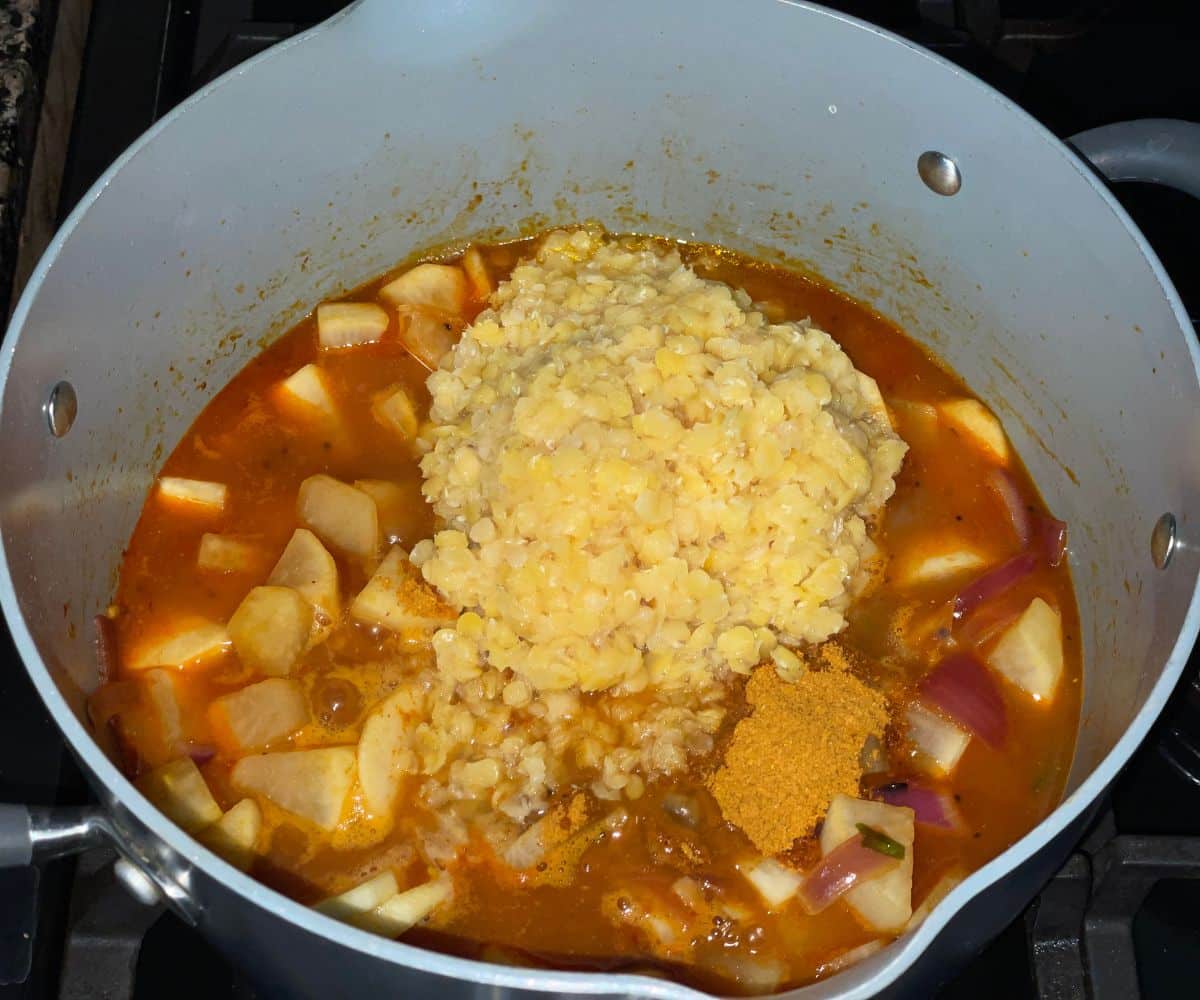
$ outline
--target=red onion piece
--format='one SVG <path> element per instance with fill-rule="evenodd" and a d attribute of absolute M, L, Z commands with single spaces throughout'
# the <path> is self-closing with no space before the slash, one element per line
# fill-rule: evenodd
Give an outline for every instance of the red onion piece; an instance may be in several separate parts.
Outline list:
<path fill-rule="evenodd" d="M 997 685 L 988 669 L 968 653 L 954 653 L 942 660 L 920 683 L 921 700 L 937 708 L 994 747 L 1003 746 L 1007 733 L 1007 719 L 1005 706 Z"/>
<path fill-rule="evenodd" d="M 190 741 L 181 741 L 176 748 L 180 755 L 189 757 L 198 765 L 203 765 L 216 756 L 216 748 L 208 744 L 194 743 Z"/>
<path fill-rule="evenodd" d="M 1038 530 L 1039 540 L 1044 554 L 1051 567 L 1057 567 L 1061 562 L 1065 554 L 1067 542 L 1067 523 L 1052 517 L 1045 517 L 1040 519 Z"/>
<path fill-rule="evenodd" d="M 946 790 L 910 782 L 902 782 L 882 786 L 878 791 L 881 799 L 891 805 L 904 806 L 914 810 L 916 822 L 949 830 L 959 830 L 963 828 L 962 816 L 952 795 Z"/>
<path fill-rule="evenodd" d="M 1029 544 L 1033 531 L 1032 522 L 1029 510 L 1023 501 L 1017 484 L 1007 471 L 994 466 L 989 472 L 986 483 L 995 492 L 1004 505 L 1011 524 L 1022 549 Z"/>
<path fill-rule="evenodd" d="M 99 680 L 102 684 L 116 680 L 118 660 L 115 624 L 107 615 L 100 614 L 94 617 L 95 638 L 94 642 Z"/>
<path fill-rule="evenodd" d="M 960 621 L 972 613 L 978 606 L 1008 590 L 1020 580 L 1029 575 L 1036 568 L 1038 559 L 1033 551 L 1025 551 L 984 574 L 965 587 L 955 598 L 953 616 L 955 622 Z"/>
<path fill-rule="evenodd" d="M 899 860 L 864 846 L 860 833 L 839 844 L 806 874 L 797 895 L 804 910 L 811 915 L 821 912 L 855 886 L 886 873 L 900 864 Z"/>

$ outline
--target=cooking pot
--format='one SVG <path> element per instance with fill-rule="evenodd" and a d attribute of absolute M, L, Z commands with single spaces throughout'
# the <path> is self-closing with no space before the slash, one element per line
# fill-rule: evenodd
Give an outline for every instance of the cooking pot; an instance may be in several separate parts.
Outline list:
<path fill-rule="evenodd" d="M 97 792 L 99 808 L 66 812 L 7 807 L 0 818 L 0 860 L 15 865 L 109 837 L 122 855 L 126 881 L 163 898 L 274 996 L 337 996 L 419 990 L 464 997 L 542 991 L 684 998 L 695 990 L 646 976 L 519 969 L 447 956 L 370 935 L 304 908 L 236 871 L 158 814 L 97 745 L 83 715 L 84 695 L 98 683 L 89 624 L 111 596 L 122 551 L 158 465 L 217 388 L 314 303 L 379 273 L 418 249 L 455 239 L 596 218 L 610 228 L 717 242 L 812 269 L 891 319 L 953 366 L 1000 416 L 1052 509 L 1069 522 L 1086 662 L 1081 728 L 1064 802 L 1032 831 L 957 887 L 915 932 L 797 997 L 865 997 L 889 988 L 924 995 L 1017 914 L 1076 843 L 1100 795 L 1142 739 L 1173 687 L 1196 637 L 1200 434 L 1196 344 L 1177 295 L 1141 234 L 1085 162 L 1007 100 L 952 65 L 877 28 L 807 4 L 705 0 L 618 0 L 584 5 L 545 0 L 365 0 L 316 29 L 265 53 L 205 88 L 140 139 L 93 187 L 50 246 L 15 311 L 1 357 L 0 600 L 25 666 Z M 1199 193 L 1197 126 L 1153 121 L 1084 135 L 1079 144 L 1112 177 L 1164 181 Z"/>

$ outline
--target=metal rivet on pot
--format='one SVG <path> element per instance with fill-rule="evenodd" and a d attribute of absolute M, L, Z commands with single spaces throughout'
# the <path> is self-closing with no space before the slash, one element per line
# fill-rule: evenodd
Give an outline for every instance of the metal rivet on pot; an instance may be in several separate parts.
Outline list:
<path fill-rule="evenodd" d="M 1151 537 L 1151 553 L 1154 564 L 1160 570 L 1165 569 L 1171 560 L 1176 547 L 1177 537 L 1177 527 L 1176 520 L 1173 514 L 1169 512 L 1163 514 L 1155 524 Z"/>
<path fill-rule="evenodd" d="M 50 432 L 56 437 L 60 438 L 66 435 L 71 428 L 78 412 L 78 400 L 73 386 L 68 381 L 60 381 L 52 388 L 44 408 Z"/>
<path fill-rule="evenodd" d="M 917 167 L 920 178 L 930 190 L 940 195 L 949 196 L 957 194 L 961 188 L 962 182 L 961 173 L 956 162 L 944 153 L 930 150 L 923 153 L 918 158 Z"/>
<path fill-rule="evenodd" d="M 137 901 L 147 906 L 154 906 L 159 904 L 163 899 L 162 893 L 156 883 L 145 873 L 125 858 L 120 858 L 113 864 L 113 873 L 115 878 L 130 895 Z"/>

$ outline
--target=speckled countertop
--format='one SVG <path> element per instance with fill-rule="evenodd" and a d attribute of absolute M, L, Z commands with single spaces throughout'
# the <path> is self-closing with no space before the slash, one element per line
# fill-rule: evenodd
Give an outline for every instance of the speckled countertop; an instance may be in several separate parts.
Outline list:
<path fill-rule="evenodd" d="M 7 315 L 17 257 L 17 249 L 37 131 L 44 80 L 59 0 L 0 0 L 0 318 Z"/>

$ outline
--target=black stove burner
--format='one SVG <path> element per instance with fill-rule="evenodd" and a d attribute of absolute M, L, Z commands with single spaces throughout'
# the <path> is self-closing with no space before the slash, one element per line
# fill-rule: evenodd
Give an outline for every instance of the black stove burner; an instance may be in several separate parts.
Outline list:
<path fill-rule="evenodd" d="M 1158 726 L 1113 788 L 1111 806 L 1029 910 L 938 993 L 942 1000 L 1049 998 L 1188 1000 L 1196 995 L 1195 957 L 1200 952 L 1200 665 L 1195 659 Z M 1200 119 L 1200 76 L 1193 71 L 1200 42 L 1200 5 L 1156 0 L 824 0 L 829 5 L 896 31 L 985 79 L 1061 136 L 1134 116 Z M 95 851 L 75 863 L 55 862 L 40 872 L 0 873 L 0 1000 L 208 998 L 252 999 L 256 993 L 202 938 L 173 916 L 135 904 L 113 878 L 110 852 Z M 134 5 L 119 0 L 93 0 L 92 20 L 62 191 L 62 216 L 124 148 L 180 100 L 224 71 L 346 6 L 346 0 L 150 0 Z M 0 679 L 0 801 L 76 802 L 87 793 L 8 644 Z M 1117 193 L 1162 259 L 1194 320 L 1200 315 L 1200 271 L 1195 266 L 1195 233 L 1200 231 L 1200 202 L 1164 189 L 1122 184 Z M 20 771 L 5 770 L 5 761 L 20 761 Z"/>

